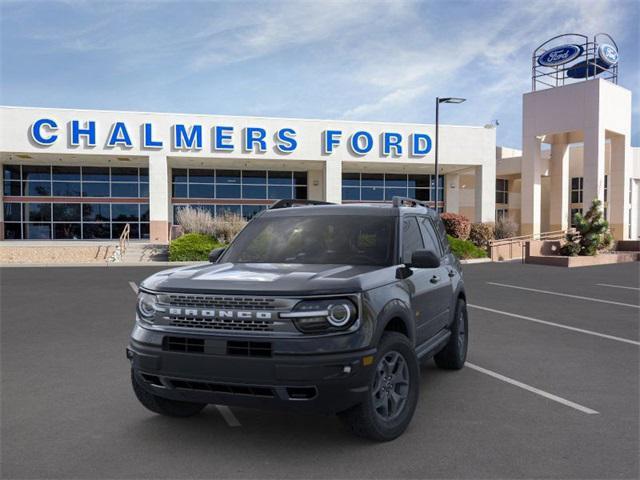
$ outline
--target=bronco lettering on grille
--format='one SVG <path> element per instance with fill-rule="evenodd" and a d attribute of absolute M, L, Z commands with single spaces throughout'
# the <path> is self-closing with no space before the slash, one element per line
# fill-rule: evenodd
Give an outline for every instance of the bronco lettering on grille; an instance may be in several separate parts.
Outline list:
<path fill-rule="evenodd" d="M 228 319 L 269 320 L 273 318 L 273 312 L 253 311 L 227 310 L 203 309 L 183 308 L 171 307 L 169 310 L 169 314 L 174 316 L 197 317 Z"/>

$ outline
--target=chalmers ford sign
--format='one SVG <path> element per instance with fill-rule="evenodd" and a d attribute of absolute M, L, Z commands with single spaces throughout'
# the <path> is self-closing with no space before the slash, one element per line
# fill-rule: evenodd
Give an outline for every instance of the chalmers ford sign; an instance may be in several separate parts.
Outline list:
<path fill-rule="evenodd" d="M 119 147 L 126 150 L 135 146 L 143 149 L 154 150 L 225 152 L 262 153 L 270 151 L 280 155 L 293 154 L 299 146 L 296 129 L 287 126 L 271 131 L 259 126 L 242 128 L 236 133 L 237 127 L 230 126 L 174 123 L 167 131 L 160 131 L 153 123 L 131 124 L 131 122 L 116 121 L 108 125 L 100 125 L 94 120 L 74 120 L 64 123 L 52 118 L 38 118 L 30 125 L 29 134 L 32 142 L 42 147 L 51 146 L 59 142 L 67 142 L 70 147 L 95 147 L 99 142 L 107 148 Z M 331 155 L 345 145 L 353 155 L 363 156 L 378 150 L 382 156 L 397 156 L 405 154 L 416 157 L 428 155 L 432 148 L 432 139 L 428 134 L 420 132 L 405 134 L 394 132 L 384 132 L 377 136 L 366 130 L 359 130 L 345 135 L 341 129 L 327 129 L 317 133 L 321 135 L 322 151 L 317 153 L 324 155 Z"/>

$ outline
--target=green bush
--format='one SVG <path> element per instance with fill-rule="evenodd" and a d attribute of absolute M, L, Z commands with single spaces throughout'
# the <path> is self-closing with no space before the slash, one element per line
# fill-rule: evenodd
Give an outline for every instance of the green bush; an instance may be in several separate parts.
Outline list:
<path fill-rule="evenodd" d="M 449 212 L 445 212 L 440 215 L 445 227 L 447 234 L 459 239 L 468 240 L 471 228 L 471 224 L 468 218 L 459 214 Z"/>
<path fill-rule="evenodd" d="M 569 232 L 566 236 L 566 242 L 560 250 L 561 255 L 570 256 L 596 256 L 599 252 L 610 248 L 613 242 L 613 238 L 609 231 L 609 225 L 604 217 L 602 209 L 602 203 L 599 199 L 594 199 L 590 208 L 586 214 L 576 213 L 574 217 L 575 228 L 576 232 Z"/>
<path fill-rule="evenodd" d="M 172 241 L 169 247 L 169 261 L 207 261 L 209 254 L 213 249 L 224 246 L 212 237 L 208 235 L 197 233 L 188 233 Z"/>
<path fill-rule="evenodd" d="M 466 259 L 483 258 L 487 257 L 487 252 L 483 249 L 476 246 L 471 242 L 466 240 L 462 240 L 448 235 L 448 239 L 452 253 L 459 259 Z"/>

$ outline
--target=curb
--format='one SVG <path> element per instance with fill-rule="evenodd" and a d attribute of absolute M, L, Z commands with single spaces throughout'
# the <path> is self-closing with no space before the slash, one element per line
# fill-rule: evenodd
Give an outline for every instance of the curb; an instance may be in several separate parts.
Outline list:
<path fill-rule="evenodd" d="M 473 264 L 488 263 L 492 261 L 490 258 L 481 258 L 477 259 L 472 259 L 460 260 L 461 265 L 462 264 Z"/>
<path fill-rule="evenodd" d="M 30 264 L 8 263 L 0 264 L 0 268 L 53 268 L 57 267 L 66 268 L 77 268 L 92 267 L 96 268 L 143 267 L 168 266 L 183 266 L 204 264 L 209 262 L 170 262 L 148 262 L 126 263 L 53 263 L 49 264 L 45 263 L 37 264 Z"/>

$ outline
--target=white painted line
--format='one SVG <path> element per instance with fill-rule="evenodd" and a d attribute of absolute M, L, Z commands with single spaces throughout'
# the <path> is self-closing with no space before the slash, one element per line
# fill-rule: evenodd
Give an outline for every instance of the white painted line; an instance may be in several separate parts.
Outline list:
<path fill-rule="evenodd" d="M 130 281 L 129 284 L 131 288 L 136 295 L 138 294 L 138 288 L 135 282 Z"/>
<path fill-rule="evenodd" d="M 552 326 L 564 329 L 582 333 L 599 337 L 630 344 L 640 346 L 640 342 L 620 337 L 618 337 L 600 333 L 593 331 L 569 326 L 552 322 L 521 315 L 494 309 L 472 304 L 468 304 L 468 306 L 474 308 L 482 310 L 516 318 L 533 322 L 545 325 Z"/>
<path fill-rule="evenodd" d="M 531 386 L 513 379 L 492 371 L 471 363 L 469 362 L 465 362 L 467 367 L 490 376 L 497 379 L 518 387 L 541 396 L 579 411 L 586 414 L 599 414 L 599 412 L 568 400 Z"/>
<path fill-rule="evenodd" d="M 619 285 L 607 284 L 602 283 L 598 283 L 597 286 L 602 286 L 614 288 L 627 289 L 631 290 L 640 291 L 640 288 L 636 287 L 623 286 Z"/>
<path fill-rule="evenodd" d="M 640 305 L 629 304 L 607 300 L 581 296 L 549 291 L 525 287 L 518 286 L 499 283 L 493 282 L 487 282 L 487 284 L 504 287 L 546 294 L 566 297 L 595 302 L 610 304 L 640 309 Z"/>
<path fill-rule="evenodd" d="M 228 406 L 220 405 L 215 405 L 217 409 L 230 427 L 240 427 L 241 425 L 239 421 Z"/>

